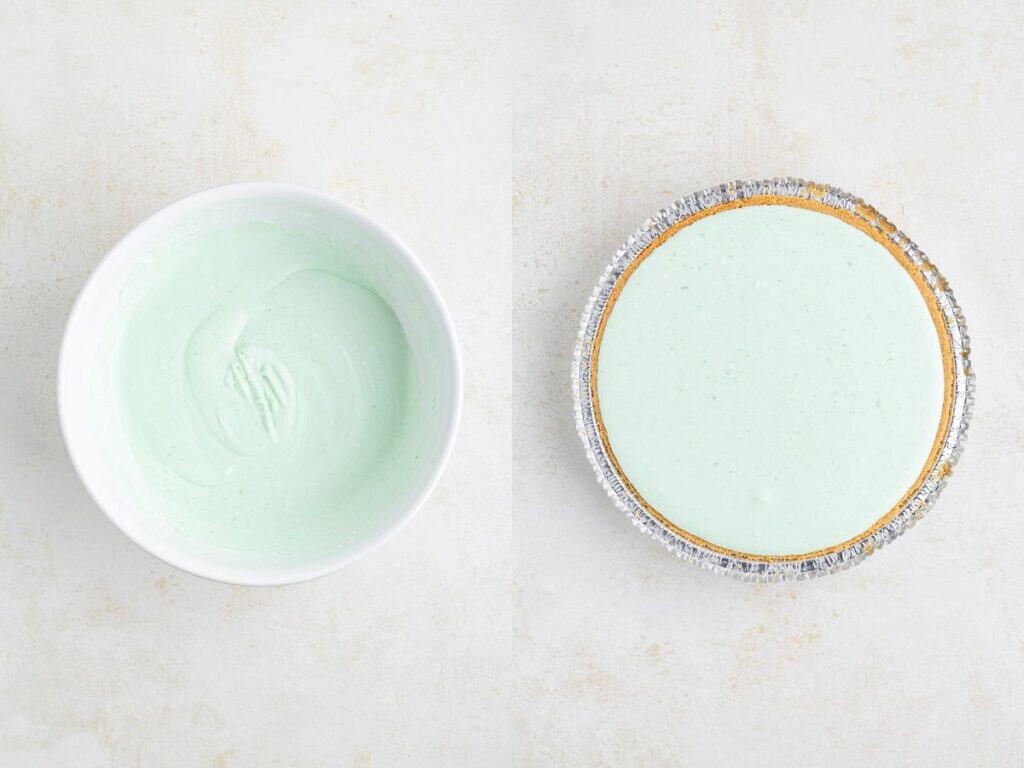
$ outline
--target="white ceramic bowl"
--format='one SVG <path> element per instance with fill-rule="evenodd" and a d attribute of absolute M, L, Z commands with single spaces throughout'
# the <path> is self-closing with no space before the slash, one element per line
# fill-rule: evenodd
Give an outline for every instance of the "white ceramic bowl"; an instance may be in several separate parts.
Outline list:
<path fill-rule="evenodd" d="M 242 183 L 207 190 L 175 202 L 144 221 L 115 246 L 99 264 L 78 297 L 69 318 L 60 353 L 58 380 L 58 400 L 62 430 L 73 464 L 96 503 L 127 536 L 161 560 L 195 574 L 220 581 L 252 585 L 272 585 L 299 582 L 331 573 L 362 557 L 395 534 L 415 513 L 435 485 L 451 453 L 459 417 L 462 393 L 461 363 L 454 327 L 442 299 L 419 260 L 393 235 L 360 211 L 327 194 L 286 184 Z M 390 508 L 379 511 L 378 522 L 364 533 L 312 555 L 284 555 L 231 551 L 193 541 L 133 501 L 97 442 L 96 416 L 88 394 L 96 370 L 97 350 L 124 283 L 142 252 L 184 230 L 192 231 L 206 224 L 222 226 L 254 220 L 267 221 L 289 228 L 317 232 L 358 246 L 360 264 L 377 276 L 377 291 L 399 317 L 412 348 L 413 365 L 429 370 L 433 391 L 437 393 L 436 417 L 423 442 L 421 464 L 409 470 L 407 483 Z"/>

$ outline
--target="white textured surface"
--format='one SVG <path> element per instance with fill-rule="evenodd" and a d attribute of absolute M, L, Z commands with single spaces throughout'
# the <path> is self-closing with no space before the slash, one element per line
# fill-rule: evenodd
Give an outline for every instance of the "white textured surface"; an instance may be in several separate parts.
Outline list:
<path fill-rule="evenodd" d="M 1024 761 L 1024 522 L 1024 346 L 1019 317 L 1024 219 L 1015 190 L 1024 171 L 1019 139 L 1024 124 L 1022 12 L 1004 3 L 915 4 L 897 12 L 877 4 L 714 5 L 686 10 L 673 3 L 630 9 L 545 3 L 358 8 L 336 3 L 151 3 L 145 14 L 115 3 L 13 3 L 0 10 L 0 766 L 676 765 L 715 761 L 886 765 L 1016 765 Z M 454 459 L 432 500 L 398 539 L 348 571 L 310 584 L 276 589 L 233 588 L 187 576 L 160 564 L 116 531 L 88 499 L 69 466 L 57 428 L 53 375 L 66 310 L 94 263 L 119 236 L 152 210 L 194 189 L 240 179 L 289 180 L 335 192 L 394 228 L 431 269 L 459 324 L 466 361 L 466 408 Z M 684 194 L 724 180 L 786 174 L 826 181 L 866 198 L 914 237 L 949 279 L 968 318 L 979 395 L 966 452 L 938 506 L 905 538 L 851 571 L 808 583 L 754 586 L 724 579 L 679 562 L 634 530 L 598 489 L 575 434 L 567 372 L 580 309 L 611 252 L 651 211 Z"/>

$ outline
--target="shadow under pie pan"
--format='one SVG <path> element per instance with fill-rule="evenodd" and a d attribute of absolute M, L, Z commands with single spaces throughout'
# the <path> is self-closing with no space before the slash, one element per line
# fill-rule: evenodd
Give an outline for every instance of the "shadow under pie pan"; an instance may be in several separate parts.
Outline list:
<path fill-rule="evenodd" d="M 946 281 L 912 240 L 864 201 L 827 185 L 786 178 L 721 184 L 682 199 L 648 219 L 611 259 L 584 310 L 571 369 L 578 429 L 594 471 L 610 497 L 641 528 L 680 557 L 744 580 L 768 581 L 809 578 L 852 566 L 899 536 L 931 507 L 946 483 L 961 452 L 973 400 L 973 380 L 964 318 Z"/>

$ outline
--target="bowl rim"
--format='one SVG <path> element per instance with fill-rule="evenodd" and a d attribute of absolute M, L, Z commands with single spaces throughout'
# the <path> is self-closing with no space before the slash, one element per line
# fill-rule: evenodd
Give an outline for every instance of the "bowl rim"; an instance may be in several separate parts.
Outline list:
<path fill-rule="evenodd" d="M 59 349 L 57 371 L 57 400 L 60 429 L 71 463 L 92 501 L 117 528 L 140 547 L 165 563 L 188 573 L 222 583 L 249 586 L 277 586 L 308 581 L 334 573 L 368 555 L 396 536 L 418 512 L 433 491 L 451 457 L 461 419 L 463 395 L 463 360 L 453 319 L 441 294 L 422 262 L 395 234 L 359 208 L 331 194 L 301 185 L 278 182 L 238 182 L 204 189 L 176 199 L 147 216 L 122 237 L 96 262 L 74 301 L 66 322 Z M 444 341 L 450 347 L 452 404 L 444 429 L 444 441 L 414 499 L 381 531 L 350 551 L 334 556 L 328 556 L 308 565 L 298 564 L 276 569 L 227 566 L 202 557 L 184 558 L 171 546 L 140 540 L 125 522 L 132 513 L 126 509 L 112 509 L 96 478 L 90 475 L 83 460 L 84 447 L 69 422 L 74 376 L 70 361 L 69 342 L 76 328 L 84 320 L 86 299 L 100 290 L 100 277 L 120 254 L 133 250 L 152 232 L 183 207 L 251 197 L 277 195 L 319 203 L 376 235 L 391 248 L 411 269 L 425 289 L 444 330 Z"/>

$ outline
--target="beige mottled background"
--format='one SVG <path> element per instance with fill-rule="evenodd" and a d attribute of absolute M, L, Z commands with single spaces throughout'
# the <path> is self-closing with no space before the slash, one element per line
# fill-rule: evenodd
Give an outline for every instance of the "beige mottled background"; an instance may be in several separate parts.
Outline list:
<path fill-rule="evenodd" d="M 623 766 L 738 765 L 1018 766 L 1024 764 L 1024 335 L 1021 324 L 1024 161 L 1024 11 L 1019 3 L 716 3 L 413 2 L 392 6 L 282 2 L 6 2 L 0 5 L 0 766 L 221 766 Z M 251 590 L 208 582 L 164 566 L 123 537 L 90 501 L 69 465 L 58 429 L 54 387 L 57 345 L 73 297 L 104 252 L 136 222 L 180 195 L 219 183 L 261 179 L 297 182 L 338 194 L 394 228 L 431 269 L 460 326 L 466 369 L 465 417 L 453 461 L 430 502 L 397 540 L 340 574 L 296 587 Z M 598 490 L 573 429 L 568 370 L 579 311 L 611 251 L 642 219 L 674 198 L 722 180 L 784 174 L 830 182 L 867 198 L 911 234 L 945 271 L 967 313 L 979 379 L 978 409 L 964 458 L 938 508 L 906 538 L 852 571 L 812 583 L 768 587 L 735 583 L 682 564 L 635 531 Z"/>

